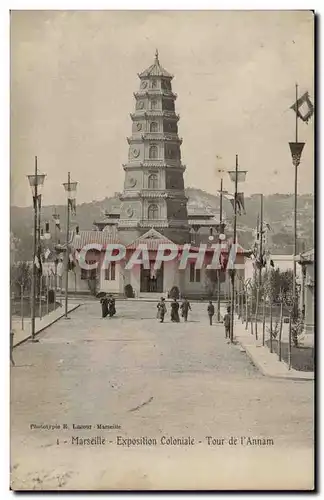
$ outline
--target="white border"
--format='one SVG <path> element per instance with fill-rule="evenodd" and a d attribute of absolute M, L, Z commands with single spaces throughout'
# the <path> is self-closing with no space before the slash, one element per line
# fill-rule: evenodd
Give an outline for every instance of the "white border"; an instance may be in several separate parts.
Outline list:
<path fill-rule="evenodd" d="M 323 3 L 318 0 L 313 0 L 312 5 L 307 0 L 295 0 L 294 2 L 285 0 L 266 2 L 249 1 L 243 2 L 238 0 L 216 1 L 201 0 L 196 2 L 190 1 L 162 0 L 142 0 L 135 3 L 130 0 L 117 0 L 103 1 L 95 0 L 90 1 L 69 2 L 65 0 L 38 1 L 28 2 L 21 0 L 8 2 L 3 0 L 0 7 L 1 73 L 0 87 L 1 103 L 1 146 L 2 160 L 1 164 L 2 190 L 0 198 L 2 220 L 1 235 L 2 233 L 1 257 L 4 264 L 1 279 L 1 289 L 0 302 L 2 306 L 2 318 L 5 310 L 5 320 L 1 332 L 3 341 L 0 352 L 2 357 L 1 365 L 1 398 L 4 408 L 1 413 L 1 436 L 0 440 L 1 458 L 0 490 L 2 498 L 9 498 L 13 493 L 8 491 L 9 477 L 9 411 L 9 374 L 8 370 L 9 362 L 9 313 L 9 296 L 8 292 L 9 274 L 9 247 L 8 243 L 9 227 L 9 187 L 8 183 L 9 175 L 9 90 L 8 86 L 9 78 L 9 9 L 15 10 L 50 9 L 57 10 L 61 9 L 76 10 L 104 10 L 108 9 L 123 10 L 145 9 L 152 10 L 160 9 L 167 10 L 212 10 L 216 9 L 221 10 L 285 10 L 314 9 L 319 15 L 323 9 Z M 324 233 L 324 221 L 323 206 L 321 202 L 317 215 L 320 244 Z M 320 44 L 318 51 L 321 58 L 318 62 L 317 68 L 318 74 L 323 66 L 322 61 L 323 47 L 318 32 L 318 40 Z M 317 138 L 317 145 L 324 144 L 321 130 Z M 323 468 L 321 459 L 319 463 L 318 477 L 322 476 Z M 94 495 L 82 495 L 75 494 L 74 498 L 88 498 Z M 323 192 L 323 175 L 317 177 Z M 321 336 L 321 322 L 317 326 L 317 336 Z M 320 360 L 324 359 L 322 353 L 323 342 L 321 342 Z M 318 310 L 324 310 L 322 301 L 318 306 Z M 321 269 L 320 282 L 321 286 L 324 271 Z M 38 494 L 36 498 L 40 498 L 44 495 Z M 321 170 L 319 163 L 316 167 Z M 322 84 L 318 91 L 322 91 Z M 277 499 L 283 495 L 276 495 Z M 316 113 L 320 115 L 320 109 Z M 319 376 L 323 374 L 321 369 Z M 233 495 L 226 495 L 228 498 Z"/>

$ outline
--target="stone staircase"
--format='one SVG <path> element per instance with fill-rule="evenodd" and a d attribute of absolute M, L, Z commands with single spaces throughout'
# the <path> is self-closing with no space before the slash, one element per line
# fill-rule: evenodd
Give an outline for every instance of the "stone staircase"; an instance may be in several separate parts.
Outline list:
<path fill-rule="evenodd" d="M 159 301 L 161 297 L 166 297 L 166 294 L 162 292 L 140 292 L 138 296 L 138 298 L 142 299 L 155 301 Z"/>

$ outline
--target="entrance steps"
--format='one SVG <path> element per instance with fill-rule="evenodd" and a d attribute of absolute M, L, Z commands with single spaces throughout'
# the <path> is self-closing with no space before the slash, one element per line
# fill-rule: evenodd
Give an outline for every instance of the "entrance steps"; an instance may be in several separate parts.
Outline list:
<path fill-rule="evenodd" d="M 142 299 L 155 301 L 159 301 L 161 297 L 165 297 L 166 294 L 162 292 L 140 292 L 138 296 L 138 298 Z"/>

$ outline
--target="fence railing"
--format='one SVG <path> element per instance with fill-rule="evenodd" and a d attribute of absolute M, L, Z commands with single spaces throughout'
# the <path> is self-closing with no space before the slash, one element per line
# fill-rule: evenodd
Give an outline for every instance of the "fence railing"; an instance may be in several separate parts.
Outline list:
<path fill-rule="evenodd" d="M 279 361 L 283 360 L 288 364 L 288 368 L 291 369 L 297 357 L 302 358 L 302 350 L 300 344 L 300 338 L 303 332 L 303 314 L 301 310 L 293 311 L 293 308 L 283 302 L 271 304 L 269 301 L 263 301 L 253 300 L 252 297 L 241 293 L 236 297 L 235 306 L 235 310 L 239 318 L 245 326 L 245 330 L 249 330 L 256 340 L 260 340 L 263 346 L 267 346 L 271 353 L 277 354 Z M 307 353 L 307 368 L 312 364 L 311 353 Z"/>

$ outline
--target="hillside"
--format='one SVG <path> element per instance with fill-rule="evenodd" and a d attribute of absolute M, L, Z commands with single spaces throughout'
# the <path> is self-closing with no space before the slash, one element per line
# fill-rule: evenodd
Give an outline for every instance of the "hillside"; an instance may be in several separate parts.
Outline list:
<path fill-rule="evenodd" d="M 275 194 L 268 196 L 264 196 L 264 220 L 271 225 L 272 229 L 269 233 L 269 248 L 272 253 L 281 254 L 293 254 L 293 214 L 294 200 L 292 195 Z M 13 207 L 11 209 L 11 232 L 17 240 L 16 246 L 17 250 L 16 259 L 31 259 L 32 249 L 33 207 Z M 314 199 L 312 195 L 300 195 L 298 199 L 298 236 L 301 251 L 312 247 L 314 238 Z M 257 216 L 260 210 L 260 195 L 253 195 L 245 199 L 245 206 L 246 214 L 238 216 L 239 241 L 246 248 L 250 248 L 253 241 L 253 230 L 256 225 Z M 77 206 L 77 215 L 76 219 L 81 229 L 92 229 L 94 221 L 102 219 L 105 211 L 120 204 L 118 198 L 110 197 L 97 202 L 85 203 Z M 185 191 L 189 199 L 189 207 L 206 207 L 219 214 L 219 197 L 196 188 L 189 188 Z M 231 233 L 233 214 L 232 205 L 225 198 L 223 204 L 224 215 L 227 222 L 227 232 Z M 43 206 L 42 211 L 42 221 L 51 220 L 54 206 Z M 63 232 L 65 224 L 66 210 L 65 206 L 56 206 L 56 212 L 60 214 Z"/>

